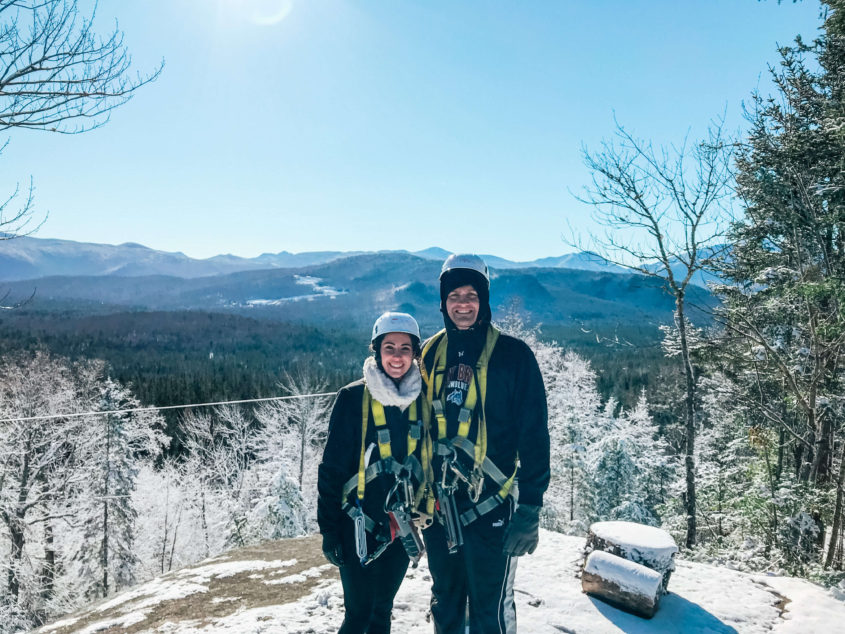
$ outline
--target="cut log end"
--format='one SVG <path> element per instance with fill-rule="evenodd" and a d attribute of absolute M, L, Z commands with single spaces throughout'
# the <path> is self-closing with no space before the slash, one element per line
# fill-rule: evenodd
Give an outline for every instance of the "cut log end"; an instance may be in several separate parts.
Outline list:
<path fill-rule="evenodd" d="M 608 553 L 597 551 L 588 556 L 582 576 L 582 590 L 618 608 L 646 618 L 651 618 L 656 613 L 662 593 L 662 575 L 646 567 Z"/>

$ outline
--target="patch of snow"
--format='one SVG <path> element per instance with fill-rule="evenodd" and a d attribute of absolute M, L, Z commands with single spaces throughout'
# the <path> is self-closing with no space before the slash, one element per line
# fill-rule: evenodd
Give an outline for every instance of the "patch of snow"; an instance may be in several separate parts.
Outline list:
<path fill-rule="evenodd" d="M 582 593 L 579 575 L 585 539 L 541 530 L 539 545 L 535 553 L 518 559 L 514 589 L 519 632 L 534 634 L 559 634 L 563 632 L 598 634 L 767 634 L 826 633 L 836 631 L 836 623 L 845 623 L 845 603 L 816 585 L 800 579 L 757 576 L 703 564 L 679 560 L 657 613 L 650 621 L 624 612 Z M 170 634 L 230 632 L 325 634 L 337 632 L 343 618 L 343 596 L 340 581 L 324 579 L 317 582 L 308 594 L 291 603 L 250 609 L 236 608 L 227 616 L 205 620 L 170 621 L 146 630 Z M 395 600 L 393 631 L 402 634 L 430 634 L 433 626 L 428 618 L 431 580 L 424 558 L 417 568 L 410 568 Z M 170 577 L 168 583 L 192 579 L 201 568 L 206 576 L 222 568 L 207 565 L 195 570 L 187 570 L 181 578 Z M 231 564 L 242 570 L 255 570 L 266 562 L 237 562 L 233 560 L 219 565 Z M 790 599 L 782 618 L 778 606 L 780 599 L 773 590 Z M 160 580 L 157 585 L 144 584 L 164 592 L 165 586 Z M 124 617 L 109 622 L 116 628 L 122 625 Z M 102 628 L 106 621 L 96 624 Z"/>
<path fill-rule="evenodd" d="M 207 586 L 189 582 L 177 581 L 172 583 L 161 592 L 140 601 L 131 605 L 131 609 L 143 609 L 152 607 L 164 601 L 169 601 L 181 599 L 192 594 L 209 592 Z"/>
<path fill-rule="evenodd" d="M 340 295 L 348 294 L 348 291 L 341 291 L 330 286 L 321 284 L 322 279 L 312 276 L 294 275 L 294 280 L 297 285 L 310 286 L 312 291 L 311 293 L 301 295 L 272 299 L 254 299 L 245 301 L 247 306 L 275 306 L 290 302 L 308 301 L 312 301 L 316 298 L 326 297 L 333 299 Z"/>
<path fill-rule="evenodd" d="M 141 622 L 146 619 L 146 613 L 138 611 L 128 613 L 117 618 L 109 619 L 93 623 L 78 631 L 77 634 L 90 634 L 114 628 L 120 628 L 124 629 Z"/>
<path fill-rule="evenodd" d="M 210 631 L 238 633 L 244 632 L 257 633 L 300 633 L 325 634 L 338 631 L 343 618 L 342 593 L 340 582 L 335 580 L 322 583 L 306 596 L 292 603 L 249 609 L 241 609 L 224 617 L 214 618 L 200 626 L 190 625 L 178 629 L 179 634 L 206 634 Z M 394 632 L 405 632 L 394 623 Z"/>
<path fill-rule="evenodd" d="M 332 564 L 326 564 L 308 569 L 296 574 L 284 576 L 278 579 L 266 580 L 263 582 L 267 585 L 276 585 L 283 584 L 300 583 L 305 581 L 309 578 L 317 578 L 321 577 L 323 572 L 332 567 Z"/>
<path fill-rule="evenodd" d="M 843 612 L 844 603 L 828 591 L 805 580 L 785 577 L 762 577 L 758 578 L 762 585 L 770 587 L 788 599 L 782 619 L 775 630 L 778 634 L 803 634 L 809 632 L 832 632 L 843 626 L 845 619 Z"/>
<path fill-rule="evenodd" d="M 151 600 L 153 604 L 165 600 L 178 599 L 199 592 L 204 592 L 208 590 L 207 586 L 180 580 L 157 578 L 119 595 L 99 605 L 94 609 L 98 612 L 104 612 L 122 605 L 126 603 L 140 599 L 146 599 L 147 605 Z"/>
<path fill-rule="evenodd" d="M 273 571 L 268 574 L 272 575 L 277 575 L 284 574 L 287 572 L 282 568 L 286 568 L 294 565 L 299 561 L 296 559 L 291 559 L 289 560 L 281 561 L 279 567 L 283 569 Z"/>
<path fill-rule="evenodd" d="M 52 623 L 44 627 L 42 631 L 46 633 L 61 628 L 68 627 L 79 621 L 79 617 L 73 617 L 69 618 L 66 618 Z"/>
<path fill-rule="evenodd" d="M 658 528 L 632 522 L 619 521 L 595 522 L 589 529 L 598 537 L 617 546 L 625 552 L 626 557 L 637 562 L 662 571 L 673 569 L 673 557 L 678 552 L 678 548 L 670 534 L 666 531 Z"/>
<path fill-rule="evenodd" d="M 329 286 L 321 284 L 322 280 L 323 279 L 310 276 L 306 276 L 294 275 L 297 284 L 311 286 L 315 294 L 329 296 L 344 294 L 347 293 L 344 291 L 340 291 Z"/>
<path fill-rule="evenodd" d="M 236 561 L 228 561 L 215 564 L 201 566 L 180 571 L 180 576 L 189 577 L 194 581 L 198 583 L 207 582 L 214 578 L 225 578 L 246 572 L 280 568 L 290 566 L 285 561 L 279 560 L 270 561 L 256 560 L 248 560 Z"/>

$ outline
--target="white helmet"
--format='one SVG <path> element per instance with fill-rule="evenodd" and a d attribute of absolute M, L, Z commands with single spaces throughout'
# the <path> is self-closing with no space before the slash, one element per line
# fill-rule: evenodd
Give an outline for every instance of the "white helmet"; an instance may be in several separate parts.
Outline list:
<path fill-rule="evenodd" d="M 410 314 L 399 312 L 385 312 L 375 321 L 372 332 L 371 342 L 373 342 L 380 336 L 389 333 L 395 332 L 408 334 L 420 341 L 420 333 L 417 321 Z"/>
<path fill-rule="evenodd" d="M 439 278 L 442 279 L 447 272 L 456 269 L 466 269 L 475 271 L 481 274 L 487 282 L 488 288 L 490 283 L 490 279 L 487 265 L 481 257 L 473 254 L 450 254 L 443 264 Z"/>

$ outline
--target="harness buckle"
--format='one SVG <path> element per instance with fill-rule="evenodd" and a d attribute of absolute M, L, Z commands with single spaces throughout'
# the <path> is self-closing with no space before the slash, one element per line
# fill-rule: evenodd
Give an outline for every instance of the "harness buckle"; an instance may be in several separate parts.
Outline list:
<path fill-rule="evenodd" d="M 385 499 L 384 510 L 389 520 L 391 532 L 391 541 L 398 537 L 414 567 L 416 567 L 425 549 L 414 519 L 414 491 L 411 482 L 411 470 L 406 466 L 397 474 L 395 482 Z"/>
<path fill-rule="evenodd" d="M 362 565 L 366 563 L 368 556 L 366 530 L 366 522 L 364 514 L 359 504 L 358 506 L 354 507 L 351 514 L 354 524 L 354 529 L 356 553 Z"/>
<path fill-rule="evenodd" d="M 473 468 L 473 469 L 467 482 L 468 484 L 468 494 L 471 501 L 475 504 L 479 501 L 483 488 L 485 477 L 483 471 L 479 468 Z"/>

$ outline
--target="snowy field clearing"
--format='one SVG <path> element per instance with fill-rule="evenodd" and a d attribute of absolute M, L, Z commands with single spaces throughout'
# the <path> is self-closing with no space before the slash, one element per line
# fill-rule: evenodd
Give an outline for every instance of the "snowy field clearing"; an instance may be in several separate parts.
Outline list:
<path fill-rule="evenodd" d="M 833 632 L 845 619 L 845 603 L 822 588 L 803 580 L 747 574 L 705 565 L 679 561 L 656 616 L 649 621 L 627 614 L 583 594 L 576 574 L 585 540 L 543 531 L 537 552 L 520 560 L 515 587 L 519 631 L 531 634 L 564 633 L 746 633 L 804 634 Z M 113 631 L 179 633 L 200 632 L 271 632 L 324 634 L 337 631 L 342 619 L 342 592 L 336 570 L 323 561 L 318 536 L 266 543 L 256 547 L 239 550 L 157 578 L 36 631 L 54 634 Z M 416 570 L 411 569 L 397 597 L 394 612 L 394 633 L 429 633 L 434 630 L 427 620 L 429 578 L 424 559 Z"/>
<path fill-rule="evenodd" d="M 311 286 L 312 292 L 308 294 L 294 296 L 275 299 L 255 299 L 246 301 L 246 305 L 251 306 L 268 306 L 281 305 L 288 302 L 296 302 L 304 300 L 308 301 L 312 301 L 316 298 L 325 297 L 334 298 L 340 295 L 347 294 L 348 291 L 341 291 L 329 286 L 321 284 L 322 279 L 318 277 L 294 275 L 296 285 Z"/>

